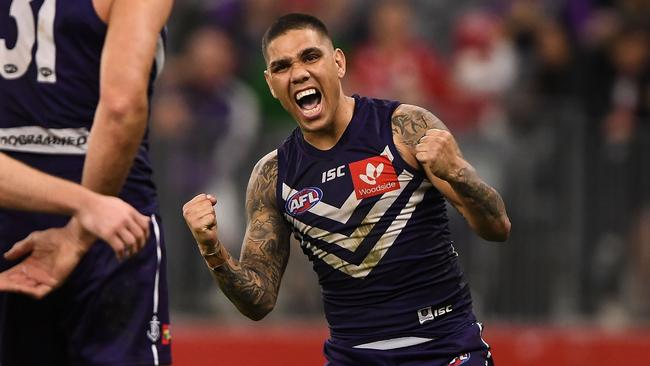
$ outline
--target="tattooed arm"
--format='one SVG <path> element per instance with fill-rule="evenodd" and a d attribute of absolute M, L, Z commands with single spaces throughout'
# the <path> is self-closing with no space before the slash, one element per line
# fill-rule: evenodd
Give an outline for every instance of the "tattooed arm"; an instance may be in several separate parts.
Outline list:
<path fill-rule="evenodd" d="M 393 114 L 392 119 L 393 138 L 401 156 L 413 167 L 424 170 L 428 178 L 436 187 L 463 216 L 475 232 L 484 239 L 494 241 L 504 241 L 508 238 L 511 224 L 505 210 L 504 202 L 496 190 L 484 182 L 479 176 L 473 166 L 464 159 L 455 140 L 445 125 L 436 117 L 425 109 L 410 105 L 400 105 Z"/>
<path fill-rule="evenodd" d="M 195 197 L 183 207 L 183 213 L 186 221 L 213 276 L 224 293 L 239 310 L 243 314 L 254 320 L 260 320 L 272 310 L 276 302 L 280 284 L 289 256 L 289 231 L 283 222 L 276 205 L 277 153 L 274 151 L 260 160 L 255 167 L 249 181 L 246 200 L 247 228 L 239 261 L 231 257 L 218 239 L 216 215 L 212 206 L 216 203 L 216 199 L 209 195 L 202 194 Z"/>

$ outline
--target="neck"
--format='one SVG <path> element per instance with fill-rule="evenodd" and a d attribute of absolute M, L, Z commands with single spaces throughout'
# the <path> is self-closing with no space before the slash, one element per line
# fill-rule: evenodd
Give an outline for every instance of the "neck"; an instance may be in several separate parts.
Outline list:
<path fill-rule="evenodd" d="M 351 120 L 353 115 L 355 103 L 354 98 L 341 94 L 341 99 L 334 114 L 333 122 L 329 124 L 329 127 L 318 131 L 308 132 L 310 131 L 302 131 L 304 139 L 311 145 L 320 150 L 328 150 L 335 146 L 345 131 Z"/>

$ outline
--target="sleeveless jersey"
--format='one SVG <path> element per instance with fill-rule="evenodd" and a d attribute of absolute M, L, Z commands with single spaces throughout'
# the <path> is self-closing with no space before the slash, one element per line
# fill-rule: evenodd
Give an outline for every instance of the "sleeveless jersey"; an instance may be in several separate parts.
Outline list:
<path fill-rule="evenodd" d="M 408 336 L 436 338 L 451 333 L 475 321 L 472 311 L 469 289 L 464 280 L 450 236 L 444 196 L 426 179 L 424 174 L 412 168 L 402 159 L 393 142 L 390 116 L 400 103 L 355 96 L 354 114 L 347 128 L 336 145 L 328 151 L 318 150 L 306 142 L 297 128 L 278 150 L 278 175 L 277 194 L 278 206 L 318 276 L 331 336 L 334 341 L 350 345 Z"/>
<path fill-rule="evenodd" d="M 0 0 L 0 150 L 40 170 L 75 181 L 80 181 L 87 144 L 87 139 L 99 98 L 99 67 L 107 26 L 96 14 L 91 0 Z M 151 165 L 149 159 L 146 133 L 120 196 L 143 211 L 150 213 L 156 211 L 155 196 L 155 187 L 151 179 Z M 160 36 L 155 65 L 152 69 L 151 83 L 163 62 L 163 35 Z M 149 96 L 153 90 L 150 82 Z"/>

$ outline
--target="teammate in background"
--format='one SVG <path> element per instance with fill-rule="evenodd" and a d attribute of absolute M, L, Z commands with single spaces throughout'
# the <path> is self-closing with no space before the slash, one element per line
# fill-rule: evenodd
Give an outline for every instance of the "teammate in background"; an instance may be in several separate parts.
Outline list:
<path fill-rule="evenodd" d="M 340 83 L 347 69 L 343 51 L 334 48 L 325 26 L 317 18 L 300 14 L 290 14 L 279 18 L 267 31 L 261 44 L 267 64 L 265 76 L 272 94 L 297 122 L 298 127 L 279 148 L 262 158 L 254 169 L 249 182 L 246 204 L 248 224 L 240 259 L 233 259 L 219 241 L 214 210 L 215 197 L 199 194 L 183 207 L 184 217 L 213 276 L 224 293 L 244 315 L 258 321 L 273 309 L 289 254 L 289 236 L 292 232 L 313 264 L 321 286 L 325 312 L 330 328 L 330 339 L 325 343 L 324 354 L 331 365 L 490 365 L 492 361 L 488 346 L 481 338 L 481 327 L 473 313 L 469 288 L 464 281 L 448 228 L 445 198 L 462 214 L 475 232 L 486 240 L 503 241 L 509 236 L 510 222 L 500 195 L 479 178 L 473 167 L 463 157 L 454 139 L 442 122 L 429 112 L 417 106 L 344 94 Z"/>
<path fill-rule="evenodd" d="M 139 213 L 132 207 L 118 198 L 100 195 L 71 182 L 42 173 L 0 153 L 0 206 L 15 209 L 53 213 L 75 216 L 85 230 L 109 243 L 114 248 L 119 259 L 124 259 L 133 254 L 130 249 L 140 250 L 148 238 L 150 219 Z M 32 252 L 29 259 L 22 261 L 10 270 L 0 273 L 0 291 L 10 291 L 21 292 L 39 298 L 43 297 L 58 283 L 57 278 L 61 277 L 61 271 L 66 271 L 66 263 L 56 263 L 56 255 L 45 255 Z M 51 250 L 62 250 L 57 247 L 52 247 Z M 127 242 L 123 238 L 129 238 Z"/>
<path fill-rule="evenodd" d="M 77 217 L 9 211 L 0 211 L 0 243 L 6 247 L 31 234 L 14 248 L 10 255 L 12 259 L 32 252 L 32 256 L 46 255 L 60 282 L 68 273 L 57 272 L 59 266 L 77 266 L 62 286 L 40 301 L 18 294 L 0 293 L 0 362 L 3 366 L 26 365 L 155 365 L 171 363 L 164 245 L 160 235 L 157 199 L 151 173 L 146 132 L 152 84 L 164 60 L 164 25 L 172 8 L 172 0 L 99 0 L 39 1 L 1 0 L 0 5 L 0 99 L 0 148 L 12 157 L 46 173 L 77 182 L 100 194 L 117 195 L 151 220 L 152 235 L 139 253 L 123 261 L 118 260 L 109 245 L 92 245 L 97 239 L 84 230 Z M 132 233 L 124 231 L 118 234 L 123 242 L 133 243 Z M 4 270 L 14 263 L 0 259 L 0 269 Z M 136 247 L 127 247 L 126 252 L 135 252 Z"/>

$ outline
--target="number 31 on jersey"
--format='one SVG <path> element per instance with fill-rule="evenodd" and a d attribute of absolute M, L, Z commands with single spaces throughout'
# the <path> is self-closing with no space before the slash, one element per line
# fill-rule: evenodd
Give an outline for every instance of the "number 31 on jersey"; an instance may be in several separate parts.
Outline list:
<path fill-rule="evenodd" d="M 7 46 L 8 41 L 0 37 L 0 75 L 6 79 L 17 79 L 24 75 L 32 61 L 32 51 L 36 43 L 35 61 L 37 72 L 37 82 L 56 83 L 55 61 L 56 49 L 53 30 L 56 7 L 56 0 L 44 0 L 35 20 L 30 4 L 32 0 L 12 0 L 9 10 L 9 15 L 15 20 L 16 30 L 16 38 L 15 45 L 10 50 Z"/>

